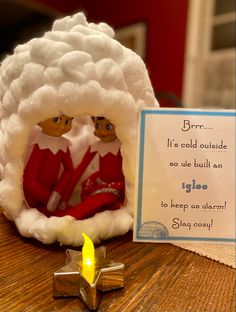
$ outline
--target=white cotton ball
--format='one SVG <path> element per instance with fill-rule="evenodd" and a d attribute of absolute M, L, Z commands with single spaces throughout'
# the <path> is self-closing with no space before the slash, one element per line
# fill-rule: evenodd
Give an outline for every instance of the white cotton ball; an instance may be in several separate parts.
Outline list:
<path fill-rule="evenodd" d="M 84 14 L 80 12 L 72 16 L 73 17 L 68 16 L 61 19 L 56 20 L 53 25 L 52 30 L 55 31 L 70 31 L 73 27 L 74 26 L 79 24 L 84 26 L 88 26 L 88 24 L 87 22 Z"/>
<path fill-rule="evenodd" d="M 16 225 L 18 229 L 21 234 L 22 235 L 26 237 L 31 237 L 32 235 L 32 231 L 31 227 L 33 222 L 42 216 L 37 209 L 23 209 L 21 214 L 18 215 L 15 220 Z"/>
<path fill-rule="evenodd" d="M 44 77 L 43 73 L 45 68 L 44 66 L 40 64 L 29 63 L 24 66 L 24 67 L 22 72 L 18 80 L 20 88 L 21 88 L 23 97 L 25 98 L 27 97 L 44 84 Z"/>
<path fill-rule="evenodd" d="M 16 185 L 21 185 L 22 180 L 23 164 L 21 160 L 20 159 L 18 160 L 16 162 L 16 160 L 8 162 L 7 166 L 6 164 L 5 178 L 10 181 L 9 186 L 10 188 L 10 186 L 14 189 L 18 189 L 18 187 L 15 188 Z M 13 184 L 15 185 L 12 185 Z"/>
<path fill-rule="evenodd" d="M 4 143 L 3 145 L 4 141 L 4 134 L 2 130 L 0 128 L 0 162 L 2 167 L 2 169 L 5 164 L 4 158 L 5 158 L 4 156 L 5 152 Z"/>
<path fill-rule="evenodd" d="M 112 38 L 113 38 L 115 34 L 113 29 L 108 25 L 105 23 L 93 24 L 95 23 L 91 23 L 90 22 L 89 27 L 93 29 L 98 30 Z"/>
<path fill-rule="evenodd" d="M 25 64 L 29 62 L 29 54 L 25 52 L 24 53 L 20 53 L 9 56 L 2 62 L 1 71 L 1 78 L 4 83 L 4 84 L 9 85 L 15 79 L 19 77 L 22 71 Z"/>
<path fill-rule="evenodd" d="M 119 64 L 122 60 L 123 56 L 124 57 L 123 51 L 124 53 L 124 48 L 115 40 L 111 39 L 106 36 L 99 34 L 97 35 L 91 35 L 86 37 L 84 41 L 84 47 L 85 51 L 91 54 L 93 58 L 94 62 L 96 62 L 102 59 L 106 58 L 110 58 L 114 60 Z"/>
<path fill-rule="evenodd" d="M 10 116 L 3 118 L 0 119 L 0 129 L 2 129 L 2 131 L 5 131 L 7 126 L 8 121 L 8 117 Z"/>
<path fill-rule="evenodd" d="M 137 112 L 134 99 L 133 98 L 128 92 L 125 92 L 121 90 L 106 90 L 102 93 L 101 94 L 101 101 L 103 104 L 103 109 L 104 115 L 116 125 L 121 124 L 123 125 L 127 123 L 134 118 L 136 118 Z"/>
<path fill-rule="evenodd" d="M 135 58 L 134 55 L 131 51 L 126 57 L 124 61 L 121 65 L 121 66 L 126 84 L 129 86 L 129 92 L 133 95 L 136 100 L 142 99 L 146 101 L 150 99 L 153 103 L 156 102 L 156 101 L 153 95 L 153 91 L 151 86 L 145 66 L 141 59 L 141 58 L 137 56 L 137 54 Z M 149 95 L 152 94 L 151 98 Z M 147 97 L 147 92 L 149 93 Z"/>
<path fill-rule="evenodd" d="M 118 63 L 120 65 L 125 57 L 125 54 L 126 48 L 122 46 L 119 42 L 114 39 L 112 40 L 111 41 L 109 45 L 108 43 L 107 50 L 108 56 Z"/>
<path fill-rule="evenodd" d="M 27 120 L 32 125 L 37 123 L 40 121 L 45 120 L 53 116 L 58 115 L 61 110 L 61 102 L 60 98 L 56 89 L 48 85 L 44 85 L 36 90 L 31 96 L 24 100 L 19 103 L 18 111 L 23 120 Z"/>
<path fill-rule="evenodd" d="M 0 157 L 0 182 L 3 177 L 3 170 L 4 168 L 2 164 L 1 163 L 1 154 Z"/>
<path fill-rule="evenodd" d="M 22 213 L 15 218 L 15 222 L 18 229 L 23 236 L 28 237 L 33 237 L 42 242 L 46 244 L 48 244 L 53 243 L 56 239 L 57 233 L 50 227 L 49 220 L 46 216 L 42 215 L 37 209 L 31 209 L 27 208 L 22 210 Z"/>
<path fill-rule="evenodd" d="M 121 70 L 119 65 L 116 62 L 109 58 L 104 58 L 99 61 L 95 64 L 96 66 L 97 78 L 98 76 L 99 81 L 101 81 L 101 86 L 105 88 L 106 89 L 117 89 L 126 91 L 128 89 L 127 88 L 124 81 L 123 74 Z"/>
<path fill-rule="evenodd" d="M 49 226 L 51 230 L 55 233 L 57 233 L 57 240 L 61 242 L 62 244 L 67 245 L 71 244 L 71 241 L 73 241 L 75 245 L 82 245 L 83 243 L 82 232 L 87 232 L 88 228 L 84 227 L 83 221 L 77 221 L 73 218 L 69 216 L 66 216 L 62 218 L 56 218 L 54 217 L 49 219 Z M 60 228 L 60 231 L 58 231 L 58 228 Z M 78 225 L 79 222 L 79 227 Z"/>
<path fill-rule="evenodd" d="M 97 78 L 94 63 L 93 64 L 91 55 L 85 52 L 79 51 L 74 51 L 64 55 L 60 60 L 59 65 L 61 70 L 66 78 L 66 80 L 74 81 L 78 83 L 79 84 L 83 84 L 87 82 L 92 79 L 97 81 Z"/>
<path fill-rule="evenodd" d="M 17 111 L 18 107 L 18 103 L 16 102 L 15 97 L 14 98 L 10 89 L 9 89 L 7 90 L 6 91 L 3 96 L 2 103 L 2 108 L 3 108 L 12 113 L 18 112 Z"/>
<path fill-rule="evenodd" d="M 121 207 L 119 210 L 111 211 L 108 210 L 103 212 L 103 214 L 96 214 L 94 217 L 94 222 L 96 226 L 96 229 L 99 231 L 100 235 L 100 239 L 104 240 L 109 238 L 111 235 L 111 233 L 116 233 L 114 236 L 119 235 L 121 235 L 117 233 L 123 233 L 122 234 L 126 233 L 130 228 L 131 230 L 132 221 L 132 217 L 126 213 L 123 213 L 123 209 Z M 104 224 L 109 224 L 109 227 L 104 227 Z M 127 222 L 123 222 L 126 220 L 123 218 L 127 218 Z"/>
<path fill-rule="evenodd" d="M 94 61 L 95 62 L 96 62 L 101 59 L 108 57 L 108 49 L 109 43 L 107 42 L 107 38 L 98 34 L 99 35 L 90 35 L 86 37 L 84 43 L 85 51 L 91 54 Z"/>
<path fill-rule="evenodd" d="M 3 96 L 7 89 L 6 85 L 4 84 L 1 78 L 1 67 L 0 69 L 0 102 L 2 100 L 2 96 Z"/>
<path fill-rule="evenodd" d="M 97 81 L 91 80 L 85 84 L 79 85 L 75 83 L 70 82 L 66 82 L 61 85 L 59 89 L 59 96 L 64 100 L 64 104 L 63 111 L 69 113 L 69 115 L 100 115 L 101 111 L 102 104 L 101 99 L 101 94 L 103 90 Z M 74 112 L 73 114 L 70 112 Z"/>
<path fill-rule="evenodd" d="M 64 17 L 55 21 L 53 24 L 52 30 L 55 31 L 66 31 L 70 30 L 71 26 L 71 20 L 69 16 L 65 16 L 67 17 Z"/>
<path fill-rule="evenodd" d="M 13 162 L 8 162 L 3 171 L 3 178 L 0 182 L 0 199 L 2 207 L 4 207 L 4 211 L 7 215 L 9 218 L 14 219 L 21 210 L 22 194 L 22 163 L 20 162 L 15 161 Z M 12 200 L 12 194 L 14 194 L 14 200 Z"/>
<path fill-rule="evenodd" d="M 6 128 L 5 136 L 4 140 L 5 140 L 4 148 L 5 148 L 7 155 L 8 158 L 18 160 L 22 159 L 22 155 L 25 151 L 26 143 L 22 145 L 21 141 L 26 142 L 27 138 L 28 138 L 31 127 L 25 122 L 20 118 L 18 114 L 11 114 L 11 115 L 8 120 Z"/>
<path fill-rule="evenodd" d="M 72 47 L 76 50 L 81 51 L 79 50 L 83 51 L 83 47 L 84 37 L 86 37 L 82 34 L 77 32 L 70 32 L 66 33 L 62 31 L 56 31 L 52 32 L 48 32 L 45 34 L 45 38 L 57 42 L 57 41 L 66 43 Z"/>
<path fill-rule="evenodd" d="M 22 98 L 23 100 L 23 93 L 21 87 L 20 83 L 19 85 L 19 81 L 20 80 L 16 79 L 14 80 L 13 80 L 9 87 L 10 87 L 10 91 L 12 95 L 16 100 L 19 104 Z"/>
<path fill-rule="evenodd" d="M 44 78 L 45 84 L 52 85 L 50 86 L 56 87 L 64 82 L 65 78 L 64 75 L 61 70 L 58 66 L 47 66 L 44 71 Z"/>
<path fill-rule="evenodd" d="M 88 26 L 89 25 L 83 12 L 78 12 L 80 13 L 75 14 L 71 17 L 71 21 L 73 24 L 74 25 L 80 24 L 84 26 Z"/>
<path fill-rule="evenodd" d="M 34 38 L 32 39 L 26 43 L 20 44 L 15 47 L 14 51 L 14 55 L 19 54 L 23 53 L 21 54 L 25 55 L 27 53 L 24 53 L 29 51 L 29 46 L 34 42 L 32 41 L 38 40 Z"/>
<path fill-rule="evenodd" d="M 45 65 L 49 65 L 54 61 L 58 60 L 60 58 L 66 53 L 72 51 L 71 47 L 67 44 L 63 42 L 57 42 L 49 40 L 45 38 L 40 38 L 36 40 L 35 40 L 31 46 L 30 53 L 32 60 L 33 61 L 40 64 Z"/>

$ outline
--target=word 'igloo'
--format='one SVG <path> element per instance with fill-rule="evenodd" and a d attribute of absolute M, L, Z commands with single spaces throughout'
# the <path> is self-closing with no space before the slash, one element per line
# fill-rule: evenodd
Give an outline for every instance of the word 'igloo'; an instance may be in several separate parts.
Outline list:
<path fill-rule="evenodd" d="M 55 21 L 51 31 L 45 33 L 43 37 L 33 39 L 25 44 L 16 47 L 13 55 L 7 56 L 1 65 L 0 72 L 0 205 L 4 210 L 5 215 L 15 223 L 20 233 L 26 237 L 33 237 L 47 244 L 57 241 L 62 244 L 79 245 L 83 243 L 81 232 L 85 232 L 96 242 L 125 233 L 132 228 L 132 213 L 134 206 L 134 185 L 138 114 L 142 107 L 158 105 L 144 64 L 140 57 L 131 50 L 126 48 L 113 38 L 114 32 L 107 24 L 103 23 L 98 24 L 88 23 L 83 13 L 79 13 L 70 17 L 66 17 Z M 90 116 L 104 116 L 115 125 L 117 136 L 122 143 L 123 169 L 125 181 L 126 202 L 120 209 L 112 211 L 108 210 L 98 213 L 92 217 L 84 220 L 77 220 L 70 216 L 58 217 L 47 217 L 37 209 L 28 207 L 25 200 L 23 189 L 23 175 L 28 143 L 33 127 L 42 121 L 62 113 L 74 117 L 72 132 L 68 133 L 73 144 L 71 148 L 73 161 L 78 161 L 80 156 L 91 141 L 91 135 Z"/>

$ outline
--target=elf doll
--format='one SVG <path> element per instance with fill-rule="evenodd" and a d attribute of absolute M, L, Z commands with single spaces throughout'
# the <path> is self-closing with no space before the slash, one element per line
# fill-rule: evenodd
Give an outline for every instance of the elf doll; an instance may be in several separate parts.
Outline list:
<path fill-rule="evenodd" d="M 114 210 L 119 208 L 124 203 L 125 193 L 124 176 L 122 170 L 122 158 L 120 150 L 121 144 L 116 135 L 115 126 L 107 119 L 103 117 L 92 117 L 95 127 L 94 133 L 100 140 L 94 143 L 90 148 L 90 155 L 95 152 L 99 157 L 99 170 L 93 174 L 82 184 L 81 203 L 73 207 L 68 206 L 64 211 L 58 210 L 54 212 L 55 216 L 71 215 L 77 219 L 83 219 L 88 218 L 99 212 L 106 210 Z"/>
<path fill-rule="evenodd" d="M 75 170 L 73 167 L 71 156 L 69 149 L 69 141 L 62 135 L 71 130 L 72 124 L 72 118 L 63 114 L 62 115 L 54 117 L 38 123 L 39 130 L 32 143 L 32 151 L 26 164 L 24 172 L 23 183 L 25 198 L 29 206 L 38 209 L 47 216 L 51 216 L 54 210 L 58 208 L 60 203 L 60 208 L 62 209 L 66 207 L 72 192 L 71 188 L 68 192 L 68 186 L 72 177 L 79 179 L 82 174 L 89 163 L 96 153 L 92 153 L 88 150 L 79 166 Z"/>

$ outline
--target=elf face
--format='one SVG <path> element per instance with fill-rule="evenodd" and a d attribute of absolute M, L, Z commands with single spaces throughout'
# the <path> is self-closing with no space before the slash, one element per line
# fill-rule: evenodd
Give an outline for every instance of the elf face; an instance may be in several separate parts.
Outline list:
<path fill-rule="evenodd" d="M 42 132 L 47 135 L 55 137 L 59 137 L 71 130 L 72 124 L 72 120 L 73 118 L 66 115 L 61 115 L 56 117 L 50 118 L 37 124 L 42 128 Z"/>
<path fill-rule="evenodd" d="M 98 118 L 96 117 L 92 120 L 94 120 L 95 128 L 94 135 L 98 137 L 101 141 L 106 143 L 109 142 L 110 142 L 116 139 L 115 127 L 108 119 L 104 118 Z"/>

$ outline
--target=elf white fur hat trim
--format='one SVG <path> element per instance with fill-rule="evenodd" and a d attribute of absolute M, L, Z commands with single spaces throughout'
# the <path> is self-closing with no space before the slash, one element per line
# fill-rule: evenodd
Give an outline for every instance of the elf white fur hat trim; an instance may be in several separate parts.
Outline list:
<path fill-rule="evenodd" d="M 42 38 L 34 38 L 27 43 L 16 47 L 13 55 L 7 57 L 2 63 L 0 70 L 0 203 L 7 217 L 14 221 L 19 231 L 23 236 L 36 238 L 44 243 L 51 243 L 57 241 L 63 244 L 82 245 L 82 231 L 86 232 L 95 242 L 126 233 L 132 226 L 132 213 L 134 205 L 134 186 L 137 125 L 138 113 L 141 107 L 157 105 L 149 78 L 144 64 L 140 57 L 113 39 L 114 32 L 109 26 L 103 23 L 98 24 L 88 23 L 83 13 L 78 14 L 55 21 L 52 31 L 46 32 Z M 93 138 L 89 126 L 84 126 L 83 115 L 98 116 L 105 116 L 115 124 L 117 135 L 122 144 L 123 168 L 126 181 L 126 190 L 127 202 L 125 207 L 115 211 L 106 211 L 86 220 L 80 221 L 68 216 L 62 218 L 56 217 L 47 218 L 36 209 L 30 208 L 25 203 L 22 184 L 23 178 L 24 162 L 29 139 L 33 126 L 39 122 L 61 113 L 75 117 L 71 138 L 76 147 L 72 151 L 74 160 L 77 161 Z"/>

